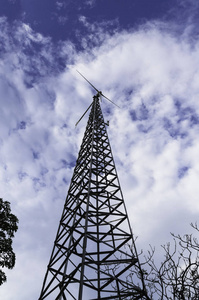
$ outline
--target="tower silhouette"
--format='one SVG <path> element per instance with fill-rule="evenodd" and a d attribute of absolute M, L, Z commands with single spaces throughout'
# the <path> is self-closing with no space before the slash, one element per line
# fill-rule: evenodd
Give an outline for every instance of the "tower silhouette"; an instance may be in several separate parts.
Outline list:
<path fill-rule="evenodd" d="M 134 271 L 140 267 L 137 253 L 128 217 L 113 158 L 104 120 L 99 101 L 100 93 L 93 97 L 91 109 L 87 125 L 64 207 L 53 249 L 47 269 L 39 299 L 56 300 L 133 299 L 143 299 L 144 291 L 144 284 L 141 277 Z"/>

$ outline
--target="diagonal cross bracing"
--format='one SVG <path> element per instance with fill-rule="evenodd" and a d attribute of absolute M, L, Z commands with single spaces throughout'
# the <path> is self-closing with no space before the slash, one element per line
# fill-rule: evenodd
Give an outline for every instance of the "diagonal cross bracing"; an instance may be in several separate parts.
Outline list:
<path fill-rule="evenodd" d="M 139 291 L 144 289 L 140 281 L 139 283 L 139 278 L 135 278 L 135 282 L 129 282 L 127 279 L 133 268 L 137 268 L 139 263 L 125 206 L 116 170 L 102 113 L 99 102 L 98 96 L 94 96 L 93 102 L 86 129 L 76 164 L 61 218 L 51 257 L 44 280 L 39 300 L 66 300 L 117 299 L 144 299 L 139 295 Z"/>

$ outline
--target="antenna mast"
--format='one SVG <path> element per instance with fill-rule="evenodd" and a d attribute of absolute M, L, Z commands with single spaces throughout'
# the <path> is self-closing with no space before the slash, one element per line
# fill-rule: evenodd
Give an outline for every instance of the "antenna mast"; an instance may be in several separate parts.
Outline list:
<path fill-rule="evenodd" d="M 99 92 L 93 99 L 92 106 L 84 136 L 65 203 L 47 270 L 44 280 L 39 300 L 88 300 L 111 299 L 116 300 L 145 299 L 145 290 L 143 281 L 136 274 L 135 270 L 140 267 L 137 253 L 121 189 L 118 178 L 110 145 L 99 101 Z"/>

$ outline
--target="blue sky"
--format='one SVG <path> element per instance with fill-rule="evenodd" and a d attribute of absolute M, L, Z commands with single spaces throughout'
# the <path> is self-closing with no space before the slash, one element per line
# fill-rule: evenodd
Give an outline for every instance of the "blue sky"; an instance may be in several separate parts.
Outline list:
<path fill-rule="evenodd" d="M 82 36 L 88 36 L 92 26 L 85 26 L 81 18 L 85 18 L 89 24 L 98 24 L 102 27 L 111 32 L 115 30 L 131 30 L 136 28 L 148 21 L 158 20 L 162 20 L 166 22 L 175 22 L 181 29 L 185 27 L 187 22 L 191 19 L 197 20 L 198 14 L 194 7 L 198 5 L 191 0 L 187 1 L 177 0 L 162 0 L 161 2 L 157 0 L 126 0 L 124 5 L 123 1 L 119 0 L 102 0 L 98 1 L 94 0 L 81 1 L 49 0 L 1 0 L 0 15 L 8 18 L 9 23 L 16 21 L 21 21 L 29 25 L 34 30 L 45 36 L 51 37 L 54 42 L 64 41 L 68 40 L 72 41 L 78 50 L 82 49 Z"/>
<path fill-rule="evenodd" d="M 162 255 L 160 245 L 172 240 L 169 232 L 182 233 L 191 232 L 190 223 L 198 220 L 199 170 L 198 152 L 199 148 L 199 78 L 198 3 L 192 0 L 155 1 L 151 0 L 123 1 L 70 1 L 2 0 L 0 4 L 0 101 L 1 105 L 0 118 L 1 125 L 0 146 L 0 196 L 11 202 L 12 209 L 19 219 L 19 229 L 14 240 L 14 247 L 17 257 L 16 267 L 7 273 L 9 281 L 0 288 L 0 298 L 6 300 L 18 299 L 23 300 L 38 298 L 70 181 L 87 120 L 87 115 L 75 129 L 75 124 L 82 114 L 91 103 L 94 92 L 75 69 L 83 73 L 97 88 L 121 107 L 121 110 L 104 100 L 101 104 L 105 119 L 110 121 L 108 132 L 118 173 L 134 234 L 139 237 L 137 241 L 138 249 L 149 250 L 149 244 L 156 246 L 158 260 Z"/>
<path fill-rule="evenodd" d="M 163 17 L 172 7 L 177 5 L 177 1 L 165 0 L 161 1 L 155 0 L 134 0 L 136 1 L 126 0 L 124 5 L 123 1 L 119 0 L 116 1 L 112 0 L 107 1 L 105 0 L 96 1 L 91 0 L 85 1 L 67 1 L 61 0 L 57 1 L 49 0 L 33 0 L 10 1 L 2 0 L 2 15 L 6 15 L 10 20 L 22 20 L 30 25 L 33 29 L 53 38 L 53 40 L 63 40 L 70 39 L 78 45 L 79 44 L 79 40 L 77 36 L 77 32 L 85 34 L 86 32 L 79 19 L 80 15 L 86 17 L 90 23 L 99 22 L 97 23 L 106 22 L 107 24 L 107 29 L 113 27 L 118 27 L 121 29 L 132 28 L 132 26 L 139 25 L 144 21 Z"/>

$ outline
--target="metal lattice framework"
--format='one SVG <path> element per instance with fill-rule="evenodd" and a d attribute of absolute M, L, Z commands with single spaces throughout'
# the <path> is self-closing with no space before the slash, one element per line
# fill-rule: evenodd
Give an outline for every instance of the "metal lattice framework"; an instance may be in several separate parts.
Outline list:
<path fill-rule="evenodd" d="M 137 268 L 139 263 L 126 210 L 110 146 L 105 124 L 99 102 L 99 95 L 97 94 L 93 99 L 91 111 L 74 172 L 69 189 L 50 260 L 39 299 L 57 300 L 122 299 L 143 299 L 140 295 L 140 291 L 144 289 L 139 283 L 140 279 L 136 277 L 133 283 L 128 277 L 132 272 L 132 268 Z"/>

